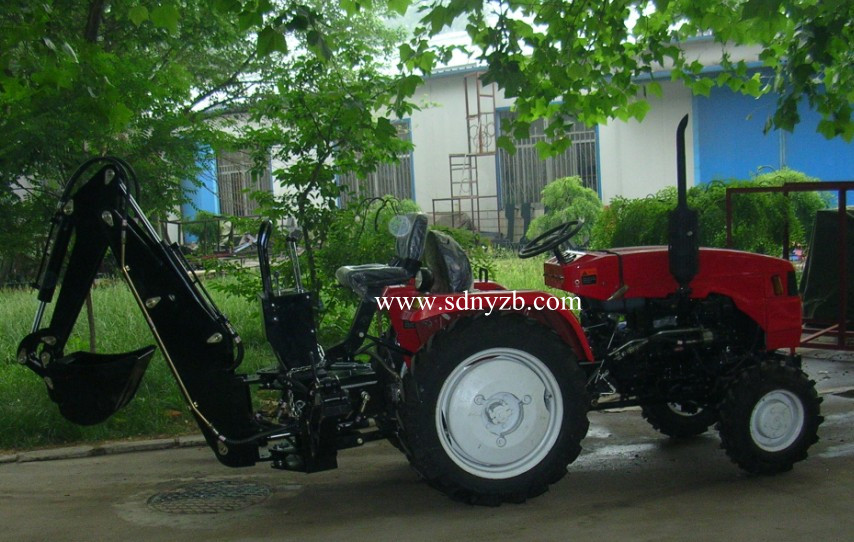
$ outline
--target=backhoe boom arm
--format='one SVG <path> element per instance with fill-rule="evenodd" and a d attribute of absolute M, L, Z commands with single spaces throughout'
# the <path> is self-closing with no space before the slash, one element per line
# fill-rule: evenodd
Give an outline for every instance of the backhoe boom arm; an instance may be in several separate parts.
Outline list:
<path fill-rule="evenodd" d="M 74 192 L 73 187 L 83 168 L 72 179 L 59 205 L 37 283 L 40 305 L 31 334 L 20 343 L 18 359 L 41 376 L 64 416 L 77 423 L 89 424 L 103 421 L 132 398 L 155 347 L 148 347 L 127 354 L 103 355 L 81 352 L 65 355 L 64 348 L 108 248 L 142 312 L 165 359 L 204 434 L 220 461 L 231 466 L 252 465 L 258 458 L 258 442 L 265 437 L 253 417 L 247 380 L 234 372 L 242 357 L 240 338 L 226 318 L 217 309 L 176 247 L 162 241 L 137 205 L 128 188 L 133 175 L 122 160 L 105 158 L 106 165 Z M 40 328 L 44 305 L 52 300 L 57 283 L 60 287 L 56 305 L 48 325 Z"/>

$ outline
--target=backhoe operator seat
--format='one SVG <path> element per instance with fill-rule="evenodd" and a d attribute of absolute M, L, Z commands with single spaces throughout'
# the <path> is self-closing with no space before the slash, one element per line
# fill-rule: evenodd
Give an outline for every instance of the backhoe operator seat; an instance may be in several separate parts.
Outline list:
<path fill-rule="evenodd" d="M 380 296 L 386 286 L 404 284 L 414 277 L 419 268 L 426 241 L 428 220 L 426 215 L 422 213 L 410 213 L 402 216 L 410 225 L 406 234 L 398 237 L 396 241 L 396 257 L 389 265 L 377 264 L 351 265 L 339 267 L 336 272 L 336 278 L 340 284 L 353 290 L 365 301 L 373 301 L 374 297 Z"/>

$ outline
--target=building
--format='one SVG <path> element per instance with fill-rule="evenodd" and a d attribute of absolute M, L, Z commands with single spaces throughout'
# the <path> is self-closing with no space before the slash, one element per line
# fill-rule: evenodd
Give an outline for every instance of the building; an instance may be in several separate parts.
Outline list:
<path fill-rule="evenodd" d="M 745 179 L 758 172 L 787 166 L 823 180 L 854 180 L 854 146 L 839 139 L 827 140 L 814 130 L 820 116 L 805 106 L 801 109 L 801 123 L 792 134 L 779 131 L 763 132 L 764 123 L 775 108 L 776 97 L 770 94 L 757 99 L 722 88 L 714 88 L 708 96 L 695 96 L 663 68 L 652 76 L 662 87 L 662 97 L 649 97 L 651 109 L 643 121 L 615 121 L 592 127 L 576 125 L 572 137 L 574 144 L 560 156 L 540 161 L 534 147 L 544 137 L 542 122 L 533 124 L 529 139 L 516 141 L 517 151 L 513 156 L 496 147 L 496 134 L 500 134 L 502 122 L 512 115 L 512 104 L 495 85 L 481 85 L 479 66 L 467 65 L 437 70 L 417 91 L 414 99 L 422 108 L 398 123 L 400 136 L 412 140 L 415 149 L 394 164 L 384 165 L 362 182 L 351 176 L 339 180 L 360 196 L 392 195 L 415 200 L 435 221 L 449 225 L 472 227 L 489 234 L 518 239 L 528 221 L 543 212 L 539 194 L 545 184 L 563 176 L 579 175 L 587 186 L 596 191 L 606 204 L 616 196 L 643 197 L 675 183 L 675 128 L 683 115 L 691 115 L 686 143 L 689 186 L 718 179 Z M 217 192 L 221 212 L 248 215 L 253 205 L 245 200 L 250 162 L 234 155 L 217 157 Z M 690 60 L 696 59 L 706 66 L 705 75 L 712 77 L 718 72 L 721 46 L 709 37 L 701 37 L 684 43 Z M 737 48 L 729 51 L 732 61 L 745 60 L 752 69 L 761 69 L 756 48 Z"/>

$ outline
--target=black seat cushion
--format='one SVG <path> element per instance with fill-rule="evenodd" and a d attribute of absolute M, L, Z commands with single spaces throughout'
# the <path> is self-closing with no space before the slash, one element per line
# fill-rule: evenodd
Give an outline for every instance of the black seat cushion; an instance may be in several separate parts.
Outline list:
<path fill-rule="evenodd" d="M 384 287 L 399 284 L 404 284 L 411 278 L 411 274 L 405 268 L 378 264 L 363 264 L 365 265 L 343 266 L 337 269 L 336 277 L 340 284 L 351 289 L 364 299 L 370 301 L 381 294 Z"/>

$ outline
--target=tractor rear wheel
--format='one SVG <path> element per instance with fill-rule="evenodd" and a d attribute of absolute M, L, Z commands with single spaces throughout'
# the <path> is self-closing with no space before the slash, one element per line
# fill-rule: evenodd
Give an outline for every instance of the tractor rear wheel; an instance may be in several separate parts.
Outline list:
<path fill-rule="evenodd" d="M 799 369 L 778 361 L 765 361 L 760 364 L 746 369 L 732 383 L 719 406 L 719 429 L 723 448 L 732 461 L 748 472 L 759 474 L 773 474 L 790 470 L 794 463 L 806 459 L 808 448 L 818 440 L 817 430 L 823 419 L 820 415 L 821 398 L 817 394 L 813 382 Z"/>
<path fill-rule="evenodd" d="M 434 487 L 454 498 L 475 504 L 497 505 L 503 502 L 521 502 L 544 492 L 567 473 L 567 467 L 580 453 L 580 442 L 588 430 L 586 381 L 571 348 L 551 330 L 521 315 L 503 315 L 493 317 L 463 318 L 431 339 L 426 348 L 414 358 L 412 378 L 406 380 L 404 427 L 412 466 Z"/>
<path fill-rule="evenodd" d="M 665 435 L 675 438 L 685 438 L 699 435 L 707 431 L 709 427 L 717 421 L 717 414 L 714 409 L 704 408 L 697 405 L 684 403 L 663 403 L 661 404 L 650 404 L 642 405 L 642 414 L 652 427 Z"/>

